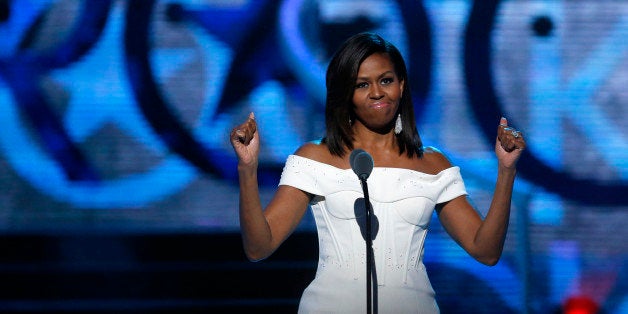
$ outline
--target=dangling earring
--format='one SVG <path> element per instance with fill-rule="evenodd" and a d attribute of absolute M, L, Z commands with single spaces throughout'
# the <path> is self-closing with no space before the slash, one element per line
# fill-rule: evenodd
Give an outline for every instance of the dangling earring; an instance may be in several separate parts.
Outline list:
<path fill-rule="evenodd" d="M 400 134 L 403 128 L 402 126 L 402 122 L 400 114 L 399 113 L 395 123 L 394 132 L 396 135 Z"/>

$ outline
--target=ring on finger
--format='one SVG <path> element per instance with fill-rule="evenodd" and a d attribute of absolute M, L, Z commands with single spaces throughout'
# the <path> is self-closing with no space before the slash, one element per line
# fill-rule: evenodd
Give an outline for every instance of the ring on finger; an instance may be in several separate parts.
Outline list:
<path fill-rule="evenodd" d="M 515 138 L 518 138 L 520 136 L 520 132 L 515 130 L 512 130 L 511 133 Z"/>

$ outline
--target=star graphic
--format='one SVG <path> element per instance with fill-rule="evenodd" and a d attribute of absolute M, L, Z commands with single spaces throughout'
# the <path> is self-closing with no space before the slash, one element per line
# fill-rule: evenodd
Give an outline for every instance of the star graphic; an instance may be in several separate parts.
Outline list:
<path fill-rule="evenodd" d="M 123 44 L 124 18 L 124 6 L 118 2 L 113 8 L 102 36 L 91 52 L 68 68 L 51 71 L 51 77 L 65 86 L 70 92 L 71 96 L 64 117 L 64 124 L 68 133 L 75 142 L 83 141 L 107 124 L 112 124 L 137 140 L 141 142 L 148 148 L 159 154 L 164 154 L 169 150 L 152 131 L 150 126 L 143 117 L 132 96 L 129 79 L 125 72 Z M 187 49 L 163 49 L 156 53 L 160 77 L 167 77 L 188 63 L 193 57 L 192 52 Z"/>

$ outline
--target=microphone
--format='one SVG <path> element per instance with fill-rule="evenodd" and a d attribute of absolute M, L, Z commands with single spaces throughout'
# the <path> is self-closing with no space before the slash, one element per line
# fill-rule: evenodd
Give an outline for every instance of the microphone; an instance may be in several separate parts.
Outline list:
<path fill-rule="evenodd" d="M 372 156 L 362 149 L 354 149 L 350 155 L 350 164 L 352 169 L 360 180 L 364 194 L 365 208 L 365 227 L 366 261 L 366 297 L 367 313 L 369 314 L 373 313 L 373 308 L 375 308 L 375 313 L 377 313 L 377 301 L 373 302 L 373 298 L 377 299 L 376 293 L 374 296 L 374 290 L 377 284 L 373 285 L 374 261 L 372 230 L 372 217 L 374 214 L 370 202 L 368 190 L 367 179 L 373 170 L 374 164 Z"/>
<path fill-rule="evenodd" d="M 360 149 L 354 149 L 350 155 L 350 164 L 352 169 L 357 176 L 362 180 L 366 180 L 370 175 L 372 171 L 374 166 L 374 162 L 372 156 L 364 150 Z"/>

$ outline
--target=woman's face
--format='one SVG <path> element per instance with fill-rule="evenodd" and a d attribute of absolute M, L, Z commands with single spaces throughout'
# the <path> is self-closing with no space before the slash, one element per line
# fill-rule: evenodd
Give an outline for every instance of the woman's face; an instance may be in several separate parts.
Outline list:
<path fill-rule="evenodd" d="M 358 121 L 373 130 L 387 132 L 396 114 L 402 94 L 404 82 L 399 80 L 394 70 L 394 66 L 387 53 L 375 53 L 366 58 L 361 64 L 359 68 L 354 88 L 353 98 L 354 110 Z"/>

